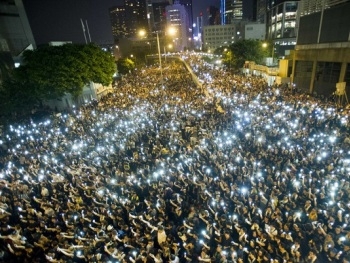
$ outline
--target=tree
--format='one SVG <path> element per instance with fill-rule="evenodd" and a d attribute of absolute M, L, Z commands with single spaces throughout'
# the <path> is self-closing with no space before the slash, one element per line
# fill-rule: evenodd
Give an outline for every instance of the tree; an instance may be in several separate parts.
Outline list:
<path fill-rule="evenodd" d="M 122 74 L 126 74 L 130 72 L 135 68 L 135 64 L 131 59 L 127 58 L 122 58 L 117 61 L 117 68 L 119 73 Z"/>
<path fill-rule="evenodd" d="M 232 67 L 233 57 L 233 52 L 229 49 L 228 49 L 224 52 L 222 61 L 225 66 L 230 69 Z"/>
<path fill-rule="evenodd" d="M 1 116 L 3 117 L 8 116 L 6 117 L 17 115 L 24 115 L 26 114 L 37 105 L 41 102 L 35 92 L 35 86 L 31 87 L 32 84 L 22 83 L 13 78 L 5 80 L 0 88 L 0 108 Z"/>
<path fill-rule="evenodd" d="M 86 45 L 79 45 L 68 44 L 60 46 L 48 46 L 32 51 L 26 51 L 24 54 L 24 65 L 19 67 L 15 72 L 14 76 L 16 81 L 34 88 L 34 92 L 39 100 L 61 98 L 65 93 L 69 93 L 76 97 L 82 93 L 83 87 L 91 81 L 105 85 L 109 85 L 112 81 L 113 75 L 115 72 L 115 66 L 113 58 L 110 54 L 103 51 L 97 46 L 92 44 Z"/>
<path fill-rule="evenodd" d="M 240 68 L 244 66 L 245 61 L 254 61 L 259 64 L 260 63 L 262 63 L 263 58 L 266 57 L 266 50 L 264 50 L 263 46 L 263 42 L 259 40 L 253 40 L 250 39 L 246 40 L 240 40 L 232 44 L 231 44 L 229 48 L 232 53 L 230 56 L 231 61 L 234 68 Z"/>
<path fill-rule="evenodd" d="M 116 69 L 113 57 L 108 53 L 104 51 L 94 44 L 84 45 L 67 44 L 62 46 L 47 46 L 31 51 L 25 51 L 23 55 L 23 65 L 11 72 L 9 77 L 2 84 L 0 88 L 0 97 L 1 103 L 0 110 L 3 115 L 17 113 L 23 113 L 40 105 L 43 100 L 60 98 L 67 93 L 69 93 L 76 97 L 82 93 L 83 87 L 91 81 L 105 85 L 112 83 L 114 73 Z"/>
<path fill-rule="evenodd" d="M 218 55 L 224 55 L 228 49 L 230 47 L 226 46 L 222 46 L 214 50 L 213 54 Z"/>

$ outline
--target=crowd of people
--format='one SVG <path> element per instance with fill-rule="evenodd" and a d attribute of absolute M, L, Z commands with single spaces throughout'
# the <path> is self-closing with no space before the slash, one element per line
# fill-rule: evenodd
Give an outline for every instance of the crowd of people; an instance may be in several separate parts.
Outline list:
<path fill-rule="evenodd" d="M 8 126 L 0 137 L 0 262 L 150 262 L 159 263 L 202 262 L 223 263 L 230 262 L 285 263 L 350 262 L 350 187 L 349 183 L 350 161 L 349 112 L 336 106 L 290 90 L 284 86 L 268 86 L 263 78 L 234 74 L 206 63 L 193 54 L 184 58 L 202 83 L 200 87 L 195 85 L 190 74 L 181 63 L 170 62 L 164 66 L 162 80 L 158 67 L 152 66 L 139 69 L 119 81 L 113 92 L 102 99 L 68 113 L 57 114 L 42 122 Z"/>

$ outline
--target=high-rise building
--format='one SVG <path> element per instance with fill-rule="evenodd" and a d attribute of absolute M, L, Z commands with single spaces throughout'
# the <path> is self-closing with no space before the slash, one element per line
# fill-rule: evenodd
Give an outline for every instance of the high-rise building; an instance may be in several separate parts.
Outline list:
<path fill-rule="evenodd" d="M 23 0 L 1 0 L 0 3 L 0 51 L 5 51 L 10 52 L 12 56 L 16 56 L 20 53 L 31 44 L 34 48 L 36 46 L 35 42 L 22 1 Z"/>
<path fill-rule="evenodd" d="M 267 0 L 255 0 L 254 3 L 254 4 L 256 7 L 256 21 L 260 23 L 266 23 L 266 19 L 268 4 L 269 1 Z"/>
<path fill-rule="evenodd" d="M 243 1 L 241 0 L 221 0 L 221 23 L 224 24 L 232 24 L 234 20 L 242 20 L 243 16 Z"/>
<path fill-rule="evenodd" d="M 207 10 L 208 17 L 208 21 L 207 25 L 220 25 L 220 12 L 219 8 L 218 8 L 214 6 L 209 6 Z"/>
<path fill-rule="evenodd" d="M 194 48 L 199 50 L 202 49 L 202 38 L 203 22 L 203 15 L 201 12 L 199 17 L 198 15 L 196 18 L 196 22 L 194 23 L 193 32 L 193 46 Z"/>
<path fill-rule="evenodd" d="M 127 34 L 127 28 L 125 14 L 125 6 L 114 6 L 109 9 L 110 18 L 112 30 L 112 34 L 114 39 L 114 43 L 118 43 L 118 42 L 121 37 L 125 37 Z"/>
<path fill-rule="evenodd" d="M 117 40 L 124 37 L 128 38 L 132 37 L 136 37 L 140 29 L 147 29 L 148 27 L 147 17 L 146 0 L 125 0 L 123 6 L 116 6 L 109 9 L 114 41 L 117 42 Z"/>
<path fill-rule="evenodd" d="M 174 3 L 178 2 L 178 4 L 180 4 L 184 6 L 187 13 L 187 18 L 188 30 L 186 30 L 190 33 L 188 33 L 188 37 L 192 38 L 193 36 L 193 13 L 192 0 L 175 0 Z"/>
<path fill-rule="evenodd" d="M 266 22 L 267 28 L 267 39 L 271 40 L 274 44 L 273 51 L 273 57 L 277 58 L 279 57 L 283 57 L 289 54 L 290 51 L 294 49 L 296 43 L 297 35 L 297 13 L 299 5 L 299 1 L 273 1 L 269 0 L 267 4 Z"/>
<path fill-rule="evenodd" d="M 258 10 L 257 6 L 257 2 L 256 0 L 252 0 L 251 3 L 251 7 L 249 17 L 248 17 L 250 21 L 255 21 L 256 23 L 257 19 L 257 10 Z"/>
<path fill-rule="evenodd" d="M 203 47 L 209 51 L 213 51 L 219 47 L 228 46 L 234 43 L 237 32 L 239 32 L 236 25 L 234 24 L 231 24 L 227 25 L 222 25 L 204 26 L 203 29 Z"/>
<path fill-rule="evenodd" d="M 152 4 L 153 8 L 152 12 L 153 14 L 153 20 L 151 24 L 152 25 L 151 30 L 153 32 L 161 32 L 165 30 L 166 25 L 167 21 L 166 16 L 166 8 L 169 4 L 169 2 L 167 1 L 163 2 L 155 3 Z"/>
<path fill-rule="evenodd" d="M 236 22 L 240 20 L 247 20 L 251 21 L 256 20 L 257 5 L 256 0 L 220 0 L 220 4 L 221 22 L 223 24 L 231 24 Z"/>
<path fill-rule="evenodd" d="M 181 51 L 189 47 L 190 41 L 190 34 L 192 34 L 192 30 L 190 33 L 189 30 L 188 19 L 187 15 L 188 15 L 187 11 L 184 5 L 177 3 L 173 4 L 166 7 L 167 25 L 171 27 L 176 28 L 176 36 L 174 36 L 174 47 L 176 51 Z"/>
<path fill-rule="evenodd" d="M 0 3 L 0 83 L 9 75 L 9 70 L 16 66 L 20 64 L 21 60 L 21 55 L 24 50 L 28 49 L 32 49 L 36 47 L 36 45 L 32 31 L 28 21 L 26 13 L 23 4 L 21 0 L 1 0 Z"/>
<path fill-rule="evenodd" d="M 158 32 L 163 31 L 166 23 L 166 20 L 165 7 L 170 4 L 170 0 L 146 0 L 146 8 L 148 24 L 148 31 L 151 32 Z"/>
<path fill-rule="evenodd" d="M 146 14 L 148 25 L 148 31 L 152 31 L 152 24 L 154 19 L 153 16 L 153 6 L 152 4 L 154 0 L 146 0 Z"/>
<path fill-rule="evenodd" d="M 348 15 L 350 11 L 350 0 L 328 0 L 318 1 L 304 0 L 300 1 L 299 12 L 300 16 L 297 43 L 294 51 L 293 60 L 293 64 L 292 81 L 296 84 L 297 88 L 306 93 L 312 94 L 323 95 L 326 99 L 335 93 L 336 99 L 336 103 L 340 105 L 340 99 L 344 99 L 346 93 L 350 98 L 350 47 L 349 34 L 350 16 Z"/>
<path fill-rule="evenodd" d="M 125 0 L 125 17 L 127 29 L 126 33 L 126 37 L 135 37 L 140 29 L 147 29 L 148 27 L 147 12 L 146 4 L 146 0 Z"/>

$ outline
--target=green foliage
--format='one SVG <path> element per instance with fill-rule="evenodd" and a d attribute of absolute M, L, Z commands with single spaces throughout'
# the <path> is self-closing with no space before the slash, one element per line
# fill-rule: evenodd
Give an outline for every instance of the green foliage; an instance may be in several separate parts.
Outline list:
<path fill-rule="evenodd" d="M 233 60 L 234 56 L 233 58 L 233 53 L 232 51 L 228 49 L 228 50 L 224 52 L 222 59 L 222 62 L 226 67 L 231 68 L 232 66 Z"/>
<path fill-rule="evenodd" d="M 228 46 L 223 46 L 221 47 L 220 47 L 214 50 L 213 54 L 218 55 L 224 55 L 227 51 L 229 48 Z"/>
<path fill-rule="evenodd" d="M 260 63 L 262 63 L 263 58 L 266 57 L 266 50 L 262 47 L 263 42 L 258 40 L 253 40 L 249 39 L 247 40 L 240 40 L 234 43 L 229 47 L 230 51 L 232 51 L 231 58 L 231 65 L 235 68 L 240 68 L 244 66 L 245 61 L 254 61 L 259 64 Z"/>
<path fill-rule="evenodd" d="M 10 116 L 16 113 L 18 115 L 24 115 L 30 112 L 30 110 L 40 103 L 39 96 L 34 92 L 36 91 L 35 86 L 29 86 L 33 84 L 22 83 L 13 78 L 10 78 L 3 82 L 2 86 L 0 88 L 0 111 L 2 116 Z"/>
<path fill-rule="evenodd" d="M 0 108 L 0 112 L 4 115 L 15 112 L 19 114 L 22 114 L 39 105 L 43 100 L 60 98 L 67 93 L 70 93 L 76 97 L 82 93 L 83 87 L 91 81 L 105 85 L 109 85 L 113 81 L 113 76 L 116 70 L 114 59 L 109 53 L 103 51 L 97 46 L 92 44 L 84 45 L 67 44 L 62 46 L 47 46 L 31 51 L 25 51 L 23 55 L 23 65 L 12 71 L 9 78 L 3 82 L 0 88 L 0 99 L 2 102 Z"/>
<path fill-rule="evenodd" d="M 70 93 L 74 96 L 78 96 L 82 93 L 83 87 L 91 81 L 105 85 L 111 84 L 115 68 L 113 59 L 111 55 L 103 51 L 98 47 L 92 44 L 88 45 L 79 45 L 67 44 L 62 46 L 48 46 L 32 51 L 26 51 L 24 54 L 24 65 L 15 70 L 15 79 L 21 83 L 26 84 L 30 87 L 35 87 L 35 92 L 40 100 L 47 99 L 61 98 L 66 93 Z"/>
<path fill-rule="evenodd" d="M 122 74 L 126 74 L 132 71 L 135 67 L 135 62 L 130 59 L 126 58 L 122 58 L 117 61 L 117 68 L 119 73 Z"/>
<path fill-rule="evenodd" d="M 202 58 L 205 62 L 210 63 L 212 63 L 213 59 L 211 57 L 207 56 L 203 56 Z"/>

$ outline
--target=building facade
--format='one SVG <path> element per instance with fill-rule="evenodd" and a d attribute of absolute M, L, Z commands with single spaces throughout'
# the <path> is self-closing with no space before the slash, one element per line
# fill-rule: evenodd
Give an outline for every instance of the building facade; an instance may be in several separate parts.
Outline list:
<path fill-rule="evenodd" d="M 126 37 L 135 37 L 137 36 L 140 29 L 147 29 L 148 27 L 147 12 L 146 4 L 146 0 L 124 0 L 126 25 L 127 29 L 126 33 Z"/>
<path fill-rule="evenodd" d="M 16 56 L 22 52 L 26 48 L 31 44 L 35 49 L 36 45 L 23 4 L 21 0 L 4 0 L 0 2 L 0 51 L 6 52 L 10 52 L 12 56 Z"/>
<path fill-rule="evenodd" d="M 146 8 L 148 24 L 148 31 L 151 32 L 158 32 L 163 31 L 166 26 L 166 6 L 170 4 L 170 0 L 146 0 Z"/>
<path fill-rule="evenodd" d="M 121 38 L 130 38 L 137 37 L 138 33 L 140 29 L 147 29 L 148 27 L 147 11 L 146 4 L 146 0 L 124 0 L 124 5 L 111 7 L 109 11 L 110 20 L 112 28 L 112 32 L 115 44 L 117 44 Z"/>
<path fill-rule="evenodd" d="M 177 3 L 184 6 L 187 14 L 187 19 L 186 23 L 188 27 L 187 32 L 187 36 L 192 39 L 193 37 L 193 11 L 192 0 L 175 0 L 174 3 Z"/>
<path fill-rule="evenodd" d="M 164 32 L 167 25 L 166 8 L 169 5 L 168 2 L 164 2 L 162 3 L 154 3 L 153 6 L 153 16 L 152 27 L 151 32 Z"/>
<path fill-rule="evenodd" d="M 203 49 L 202 48 L 202 36 L 204 20 L 202 13 L 201 15 L 196 17 L 196 23 L 194 23 L 193 30 L 193 43 L 194 49 L 199 50 Z"/>
<path fill-rule="evenodd" d="M 243 0 L 221 0 L 220 4 L 221 14 L 221 24 L 229 24 L 233 23 L 234 20 L 239 20 L 243 19 Z"/>
<path fill-rule="evenodd" d="M 299 5 L 299 1 L 271 1 L 267 3 L 266 24 L 267 22 L 267 39 L 272 40 L 274 44 L 274 58 L 282 58 L 285 56 L 289 55 L 291 50 L 293 50 L 296 44 L 297 34 L 297 14 Z"/>
<path fill-rule="evenodd" d="M 220 13 L 220 9 L 214 6 L 209 6 L 207 10 L 207 17 L 208 15 L 207 21 L 207 25 L 219 25 L 221 24 Z"/>
<path fill-rule="evenodd" d="M 28 48 L 33 49 L 36 45 L 27 17 L 23 4 L 21 0 L 4 0 L 0 2 L 0 84 L 8 75 L 9 71 L 19 64 L 21 57 L 21 53 Z"/>
<path fill-rule="evenodd" d="M 350 68 L 350 40 L 349 36 L 350 28 L 350 19 L 349 15 L 350 9 L 350 0 L 325 0 L 319 1 L 309 0 L 305 0 L 300 2 L 300 14 L 298 38 L 293 57 L 293 64 L 292 79 L 299 89 L 308 93 L 322 95 L 326 97 L 330 96 L 336 89 L 337 83 L 346 82 L 346 90 L 349 98 Z"/>
<path fill-rule="evenodd" d="M 114 43 L 118 43 L 119 39 L 123 37 L 126 37 L 127 33 L 127 27 L 125 13 L 125 6 L 114 6 L 109 9 L 109 14 L 111 23 L 113 39 L 114 39 Z"/>
<path fill-rule="evenodd" d="M 176 35 L 172 36 L 173 40 L 174 50 L 177 51 L 182 51 L 185 49 L 190 47 L 192 38 L 191 39 L 192 32 L 188 31 L 190 27 L 188 23 L 187 11 L 184 5 L 177 3 L 176 4 L 170 5 L 166 7 L 167 25 L 168 26 L 176 29 Z"/>
<path fill-rule="evenodd" d="M 203 29 L 203 48 L 209 50 L 209 51 L 213 51 L 218 48 L 224 46 L 228 46 L 234 42 L 238 31 L 236 25 L 232 24 L 228 24 L 230 25 L 222 25 L 204 26 Z"/>
<path fill-rule="evenodd" d="M 265 40 L 266 38 L 266 24 L 262 23 L 252 22 L 248 22 L 250 23 L 245 24 L 245 39 L 250 39 Z"/>
<path fill-rule="evenodd" d="M 256 21 L 260 23 L 266 23 L 267 8 L 268 0 L 255 0 L 254 3 L 254 4 L 256 7 Z"/>

